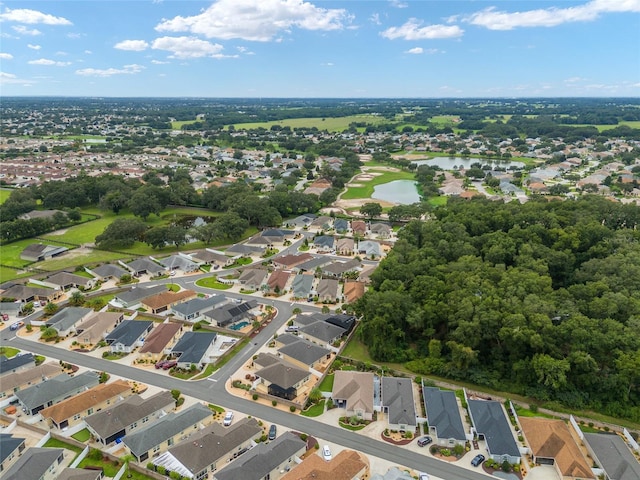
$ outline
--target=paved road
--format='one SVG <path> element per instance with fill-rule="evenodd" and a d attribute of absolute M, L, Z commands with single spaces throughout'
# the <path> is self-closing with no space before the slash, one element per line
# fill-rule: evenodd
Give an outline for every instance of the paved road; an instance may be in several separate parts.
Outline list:
<path fill-rule="evenodd" d="M 325 424 L 306 417 L 285 412 L 229 394 L 224 387 L 225 382 L 229 376 L 237 367 L 236 362 L 230 362 L 208 379 L 197 381 L 182 381 L 152 372 L 69 351 L 19 337 L 12 337 L 8 340 L 3 339 L 3 344 L 8 344 L 14 347 L 86 367 L 98 371 L 105 371 L 115 375 L 168 390 L 178 388 L 186 395 L 276 423 L 297 431 L 302 431 L 352 449 L 431 474 L 444 479 L 458 480 L 485 480 L 489 477 L 479 472 L 466 469 L 437 460 L 406 449 L 373 440 L 365 436 L 334 426 Z M 269 331 L 267 327 L 261 334 Z M 271 326 L 277 326 L 275 320 Z"/>

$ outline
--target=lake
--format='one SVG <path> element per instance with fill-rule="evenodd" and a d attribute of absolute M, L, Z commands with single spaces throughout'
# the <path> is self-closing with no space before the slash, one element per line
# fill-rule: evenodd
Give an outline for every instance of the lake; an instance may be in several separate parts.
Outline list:
<path fill-rule="evenodd" d="M 479 163 L 482 165 L 490 165 L 493 167 L 499 167 L 507 169 L 519 169 L 524 168 L 525 164 L 523 162 L 491 159 L 473 158 L 469 157 L 465 158 L 461 157 L 433 157 L 433 158 L 411 162 L 417 165 L 430 165 L 437 166 L 444 170 L 453 170 L 462 167 L 466 169 L 470 167 L 472 163 Z"/>
<path fill-rule="evenodd" d="M 417 190 L 417 182 L 410 180 L 396 180 L 391 182 L 386 183 L 375 186 L 372 198 L 398 204 L 408 205 L 419 202 L 421 200 Z"/>

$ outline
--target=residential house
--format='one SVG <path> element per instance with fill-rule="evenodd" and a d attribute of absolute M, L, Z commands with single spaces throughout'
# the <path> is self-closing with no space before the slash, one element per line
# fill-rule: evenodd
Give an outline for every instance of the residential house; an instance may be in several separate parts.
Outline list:
<path fill-rule="evenodd" d="M 219 327 L 229 327 L 243 321 L 253 321 L 258 313 L 258 304 L 256 300 L 252 300 L 239 304 L 228 304 L 206 312 L 205 316 L 208 321 Z"/>
<path fill-rule="evenodd" d="M 328 230 L 332 228 L 333 219 L 329 216 L 324 215 L 316 218 L 311 223 L 309 228 L 314 231 Z"/>
<path fill-rule="evenodd" d="M 285 360 L 303 369 L 312 369 L 319 370 L 331 357 L 331 350 L 322 347 L 298 336 L 289 334 L 278 336 L 278 342 L 283 343 L 283 336 L 285 341 L 290 338 L 290 342 L 278 349 L 278 354 Z"/>
<path fill-rule="evenodd" d="M 506 460 L 512 464 L 520 463 L 521 456 L 512 431 L 511 425 L 508 419 L 501 403 L 496 401 L 490 401 L 469 399 L 467 403 L 470 417 L 473 427 L 476 433 L 484 438 L 489 456 L 489 457 L 500 464 Z"/>
<path fill-rule="evenodd" d="M 319 282 L 317 288 L 318 301 L 323 302 L 327 302 L 334 303 L 339 300 L 339 288 L 340 286 L 338 280 L 334 279 L 330 279 L 322 278 Z"/>
<path fill-rule="evenodd" d="M 51 362 L 45 364 L 33 367 L 28 369 L 6 374 L 1 377 L 0 386 L 0 402 L 4 399 L 13 397 L 15 393 L 28 387 L 42 382 L 63 373 L 59 364 Z"/>
<path fill-rule="evenodd" d="M 270 395 L 290 400 L 295 399 L 299 394 L 299 389 L 305 385 L 310 378 L 310 372 L 306 369 L 302 369 L 286 361 L 271 354 L 259 354 L 254 363 L 259 369 L 255 372 L 256 378 L 253 384 L 253 389 L 264 391 Z"/>
<path fill-rule="evenodd" d="M 355 416 L 365 420 L 372 420 L 374 411 L 374 375 L 369 372 L 363 372 L 336 370 L 334 376 L 334 382 L 331 397 L 336 407 L 344 409 L 347 417 Z"/>
<path fill-rule="evenodd" d="M 533 418 L 523 417 L 519 420 L 526 443 L 530 446 L 534 464 L 550 464 L 554 466 L 560 478 L 564 480 L 588 480 L 596 478 L 575 440 L 572 436 L 568 426 L 564 421 L 542 418 Z"/>
<path fill-rule="evenodd" d="M 319 253 L 330 253 L 334 251 L 335 247 L 335 240 L 333 236 L 323 235 L 319 235 L 314 238 L 313 244 Z"/>
<path fill-rule="evenodd" d="M 271 259 L 271 262 L 274 267 L 278 269 L 290 269 L 314 258 L 310 253 L 303 253 L 301 254 L 293 255 L 289 254 L 281 256 Z"/>
<path fill-rule="evenodd" d="M 110 279 L 114 279 L 118 280 L 124 275 L 129 274 L 129 272 L 121 267 L 117 265 L 113 264 L 105 264 L 91 270 L 90 273 L 99 279 L 105 281 Z"/>
<path fill-rule="evenodd" d="M 65 291 L 73 288 L 90 289 L 94 287 L 96 283 L 96 278 L 90 278 L 66 272 L 59 272 L 43 280 L 42 283 L 52 288 L 56 288 Z"/>
<path fill-rule="evenodd" d="M 150 361 L 154 363 L 158 361 L 175 346 L 182 334 L 183 330 L 182 324 L 178 323 L 165 322 L 157 325 L 145 340 L 143 345 L 140 349 L 138 358 L 142 360 Z"/>
<path fill-rule="evenodd" d="M 367 226 L 365 222 L 361 220 L 353 220 L 351 223 L 351 227 L 353 234 L 354 237 L 363 237 L 366 235 L 367 231 Z"/>
<path fill-rule="evenodd" d="M 110 347 L 110 351 L 113 353 L 117 352 L 130 353 L 137 347 L 141 345 L 145 337 L 150 333 L 154 326 L 154 322 L 150 321 L 124 320 L 105 337 L 105 340 Z"/>
<path fill-rule="evenodd" d="M 34 368 L 36 365 L 34 354 L 30 353 L 26 353 L 21 355 L 16 355 L 10 358 L 0 354 L 0 377 L 2 377 L 4 382 L 4 376 L 6 375 L 28 370 Z"/>
<path fill-rule="evenodd" d="M 365 291 L 365 285 L 363 282 L 355 281 L 344 281 L 344 295 L 346 303 L 353 303 L 359 299 L 364 295 Z"/>
<path fill-rule="evenodd" d="M 373 474 L 369 480 L 415 480 L 413 476 L 407 471 L 394 466 L 390 468 L 383 474 Z"/>
<path fill-rule="evenodd" d="M 269 245 L 281 245 L 288 239 L 294 238 L 295 231 L 290 230 L 276 229 L 266 229 L 261 232 L 260 236 L 268 240 Z"/>
<path fill-rule="evenodd" d="M 14 464 L 4 473 L 3 480 L 25 480 L 29 479 L 46 480 L 56 480 L 62 468 L 61 465 L 64 459 L 64 450 L 61 448 L 41 448 L 31 447 L 26 449 Z"/>
<path fill-rule="evenodd" d="M 132 394 L 131 385 L 125 380 L 116 380 L 115 382 L 100 384 L 76 395 L 44 409 L 39 412 L 42 418 L 46 420 L 50 428 L 56 428 L 62 430 L 75 426 L 84 420 L 85 417 L 103 409 Z"/>
<path fill-rule="evenodd" d="M 104 340 L 105 336 L 120 324 L 124 318 L 124 314 L 117 312 L 95 312 L 86 319 L 75 326 L 77 338 L 77 342 L 82 345 L 90 346 L 95 345 Z"/>
<path fill-rule="evenodd" d="M 353 238 L 345 237 L 346 238 L 341 238 L 337 240 L 336 249 L 336 253 L 339 255 L 351 256 L 354 252 L 354 242 Z"/>
<path fill-rule="evenodd" d="M 362 265 L 360 261 L 356 259 L 353 259 L 342 262 L 343 261 L 335 261 L 329 264 L 322 267 L 321 272 L 324 277 L 337 279 L 342 278 L 345 273 L 350 272 L 355 272 L 359 270 Z"/>
<path fill-rule="evenodd" d="M 213 332 L 186 332 L 179 341 L 175 344 L 171 350 L 171 355 L 177 358 L 177 367 L 187 369 L 192 365 L 196 365 L 198 369 L 202 369 L 205 364 L 212 363 L 214 359 L 213 355 L 215 341 L 218 335 Z"/>
<path fill-rule="evenodd" d="M 242 244 L 235 244 L 228 248 L 224 251 L 225 255 L 230 256 L 234 256 L 239 255 L 243 257 L 249 257 L 253 255 L 258 256 L 263 256 L 267 248 L 264 246 L 254 246 Z"/>
<path fill-rule="evenodd" d="M 26 447 L 25 442 L 25 438 L 15 437 L 9 433 L 0 433 L 0 475 L 8 469 L 20 456 L 24 451 Z"/>
<path fill-rule="evenodd" d="M 63 469 L 59 475 L 58 474 L 57 480 L 102 480 L 104 477 L 104 473 L 102 469 L 98 470 L 89 469 L 85 468 L 70 468 L 68 467 Z"/>
<path fill-rule="evenodd" d="M 348 220 L 341 218 L 336 218 L 334 221 L 334 229 L 337 233 L 342 234 L 343 234 L 347 232 L 349 228 L 349 224 Z"/>
<path fill-rule="evenodd" d="M 593 461 L 603 469 L 606 480 L 637 480 L 640 476 L 640 464 L 623 439 L 615 433 L 584 433 L 584 443 Z"/>
<path fill-rule="evenodd" d="M 429 387 L 422 385 L 423 396 L 429 427 L 429 433 L 434 437 L 437 444 L 452 448 L 458 444 L 464 446 L 467 440 L 456 396 L 453 391 L 446 391 L 433 387 Z"/>
<path fill-rule="evenodd" d="M 308 299 L 311 295 L 313 285 L 314 277 L 312 274 L 300 274 L 294 276 L 291 286 L 292 299 Z"/>
<path fill-rule="evenodd" d="M 307 261 L 294 267 L 294 270 L 301 272 L 313 272 L 315 273 L 318 268 L 327 265 L 332 262 L 331 257 L 325 256 L 318 256 Z"/>
<path fill-rule="evenodd" d="M 159 263 L 163 266 L 169 271 L 180 270 L 189 273 L 197 271 L 200 269 L 199 265 L 191 260 L 185 256 L 179 254 L 177 255 L 172 255 L 166 258 L 159 260 Z"/>
<path fill-rule="evenodd" d="M 299 335 L 321 345 L 329 347 L 351 331 L 355 325 L 355 317 L 349 315 L 316 313 L 309 315 L 299 314 L 294 320 L 294 325 L 299 326 Z"/>
<path fill-rule="evenodd" d="M 88 371 L 73 377 L 67 374 L 61 374 L 20 391 L 15 394 L 20 403 L 27 414 L 33 415 L 48 407 L 58 403 L 72 396 L 80 393 L 99 384 L 99 378 L 97 374 L 91 371 Z"/>
<path fill-rule="evenodd" d="M 154 295 L 167 291 L 166 285 L 156 285 L 149 287 L 133 287 L 127 291 L 116 293 L 113 302 L 117 306 L 121 306 L 122 308 L 133 309 L 137 308 L 141 305 L 141 301 Z"/>
<path fill-rule="evenodd" d="M 387 418 L 388 428 L 392 430 L 407 431 L 415 433 L 417 425 L 417 420 L 412 381 L 408 378 L 382 377 L 381 386 L 381 401 L 383 412 L 387 414 Z"/>
<path fill-rule="evenodd" d="M 223 295 L 218 294 L 200 298 L 200 297 L 176 304 L 171 306 L 170 313 L 174 315 L 176 319 L 194 323 L 200 320 L 204 319 L 204 313 L 227 301 L 227 298 Z"/>
<path fill-rule="evenodd" d="M 382 250 L 381 246 L 378 242 L 369 240 L 363 240 L 358 242 L 357 250 L 358 254 L 363 255 L 370 259 L 376 259 L 382 256 Z"/>
<path fill-rule="evenodd" d="M 48 288 L 30 287 L 17 284 L 10 287 L 3 292 L 2 293 L 2 297 L 6 299 L 13 299 L 22 303 L 26 303 L 38 300 L 52 302 L 64 294 L 60 291 L 55 289 Z"/>
<path fill-rule="evenodd" d="M 371 223 L 370 230 L 371 234 L 376 236 L 379 238 L 386 239 L 391 237 L 392 233 L 392 228 L 388 224 L 382 223 Z"/>
<path fill-rule="evenodd" d="M 368 265 L 361 268 L 363 269 L 359 271 L 359 274 L 357 280 L 364 283 L 368 285 L 369 284 L 371 283 L 370 275 L 375 271 L 376 267 L 373 265 Z"/>
<path fill-rule="evenodd" d="M 288 471 L 302 461 L 301 459 L 306 450 L 306 441 L 301 440 L 299 436 L 286 431 L 283 435 L 268 443 L 259 443 L 228 466 L 214 473 L 213 480 L 224 480 L 277 478 L 281 471 Z"/>
<path fill-rule="evenodd" d="M 208 249 L 204 249 L 189 254 L 193 261 L 197 263 L 211 265 L 217 268 L 225 267 L 226 266 L 230 266 L 234 263 L 234 259 L 227 256 L 223 253 Z"/>
<path fill-rule="evenodd" d="M 45 322 L 46 326 L 55 330 L 60 338 L 76 333 L 76 325 L 84 321 L 94 313 L 93 309 L 81 307 L 65 307 L 56 313 Z"/>
<path fill-rule="evenodd" d="M 269 277 L 265 286 L 265 290 L 269 292 L 280 293 L 280 294 L 285 292 L 286 286 L 290 276 L 290 272 L 282 270 L 275 270 Z"/>
<path fill-rule="evenodd" d="M 42 261 L 60 256 L 68 251 L 68 247 L 32 243 L 25 247 L 20 254 L 20 258 L 23 260 L 34 262 Z"/>
<path fill-rule="evenodd" d="M 144 274 L 148 274 L 152 276 L 157 276 L 165 274 L 167 271 L 165 267 L 160 265 L 148 258 L 140 258 L 135 260 L 134 260 L 125 265 L 130 271 L 136 277 L 140 276 Z"/>
<path fill-rule="evenodd" d="M 214 420 L 213 413 L 209 408 L 200 403 L 196 403 L 179 412 L 166 414 L 158 421 L 125 436 L 122 441 L 130 453 L 134 456 L 137 462 L 146 462 L 149 458 L 160 454 L 192 434 L 211 424 Z"/>
<path fill-rule="evenodd" d="M 243 270 L 238 279 L 238 282 L 242 285 L 245 290 L 260 290 L 265 282 L 268 275 L 268 273 L 266 270 L 254 268 L 250 268 Z"/>
<path fill-rule="evenodd" d="M 352 450 L 343 450 L 331 460 L 327 461 L 323 459 L 318 455 L 309 455 L 294 469 L 283 476 L 280 480 L 357 480 L 364 479 L 369 477 L 369 460 L 362 454 Z"/>
<path fill-rule="evenodd" d="M 205 428 L 190 435 L 185 440 L 171 448 L 165 453 L 153 460 L 154 465 L 163 467 L 170 472 L 175 472 L 184 477 L 195 479 L 201 479 L 210 478 L 208 473 L 213 473 L 227 465 L 227 463 L 245 453 L 255 446 L 254 438 L 260 435 L 262 429 L 255 418 L 243 418 L 227 428 L 218 423 L 214 423 Z"/>
<path fill-rule="evenodd" d="M 317 215 L 308 213 L 307 214 L 303 214 L 293 219 L 286 220 L 284 223 L 285 226 L 288 227 L 302 228 L 307 227 L 311 224 Z"/>
<path fill-rule="evenodd" d="M 175 400 L 169 391 L 161 391 L 146 399 L 137 394 L 132 395 L 106 409 L 100 411 L 86 417 L 85 422 L 88 429 L 96 441 L 105 446 L 143 427 L 147 426 L 163 417 L 175 409 Z"/>
<path fill-rule="evenodd" d="M 0 314 L 7 315 L 11 317 L 16 317 L 22 313 L 23 308 L 23 304 L 19 302 L 0 302 Z"/>
<path fill-rule="evenodd" d="M 141 304 L 148 309 L 154 314 L 160 314 L 164 312 L 168 312 L 169 308 L 174 305 L 186 300 L 191 299 L 196 297 L 196 291 L 186 289 L 178 292 L 166 291 L 146 298 L 141 301 Z"/>

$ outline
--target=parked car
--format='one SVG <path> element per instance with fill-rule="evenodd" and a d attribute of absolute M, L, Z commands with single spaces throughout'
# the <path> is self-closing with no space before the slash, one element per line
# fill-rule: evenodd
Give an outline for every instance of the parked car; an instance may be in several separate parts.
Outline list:
<path fill-rule="evenodd" d="M 10 327 L 10 330 L 14 331 L 17 330 L 23 326 L 24 326 L 24 322 L 22 321 L 16 321 L 18 322 L 14 322 Z"/>
<path fill-rule="evenodd" d="M 420 438 L 419 438 L 417 442 L 418 446 L 423 447 L 431 443 L 432 443 L 432 438 L 429 436 L 425 436 Z"/>
<path fill-rule="evenodd" d="M 481 454 L 476 455 L 471 461 L 471 465 L 475 467 L 476 467 L 483 463 L 485 459 L 485 456 Z"/>
<path fill-rule="evenodd" d="M 274 441 L 277 435 L 277 428 L 275 424 L 272 424 L 270 427 L 268 435 L 268 440 L 272 441 L 273 439 Z"/>
<path fill-rule="evenodd" d="M 423 472 L 420 472 L 419 475 L 419 480 L 429 480 L 430 478 L 428 474 Z"/>
<path fill-rule="evenodd" d="M 177 361 L 165 361 L 162 367 L 164 370 L 168 370 L 176 366 L 177 365 Z"/>
<path fill-rule="evenodd" d="M 230 426 L 233 420 L 234 414 L 234 413 L 230 411 L 228 412 L 227 412 L 224 418 L 223 423 L 224 426 Z"/>
<path fill-rule="evenodd" d="M 322 449 L 322 454 L 325 461 L 329 461 L 332 460 L 332 456 L 331 451 L 328 445 L 324 445 Z"/>
<path fill-rule="evenodd" d="M 156 362 L 155 367 L 157 369 L 163 368 L 164 364 L 168 361 L 165 360 L 161 360 L 161 361 Z"/>
<path fill-rule="evenodd" d="M 9 315 L 7 314 L 2 314 L 2 320 L 4 321 L 8 321 L 9 319 Z"/>

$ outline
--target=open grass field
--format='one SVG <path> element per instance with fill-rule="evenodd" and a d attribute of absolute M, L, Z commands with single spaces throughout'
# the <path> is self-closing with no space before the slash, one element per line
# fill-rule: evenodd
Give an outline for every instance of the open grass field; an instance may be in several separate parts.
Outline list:
<path fill-rule="evenodd" d="M 171 122 L 171 126 L 173 130 L 181 130 L 182 126 L 192 124 L 197 122 L 197 120 L 193 119 L 195 120 L 181 121 L 177 121 Z"/>
<path fill-rule="evenodd" d="M 348 129 L 350 124 L 354 122 L 365 123 L 372 125 L 377 125 L 386 121 L 383 117 L 374 115 L 351 115 L 351 116 L 332 118 L 326 118 L 316 117 L 291 119 L 268 122 L 259 122 L 235 124 L 234 129 L 250 129 L 261 128 L 269 129 L 274 125 L 278 125 L 283 127 L 288 126 L 292 128 L 306 127 L 311 128 L 315 127 L 321 130 L 326 130 L 330 132 L 340 132 Z"/>
<path fill-rule="evenodd" d="M 348 200 L 366 198 L 370 198 L 374 191 L 375 186 L 397 180 L 415 180 L 415 174 L 407 171 L 385 171 L 377 170 L 373 169 L 369 171 L 382 174 L 377 176 L 367 181 L 361 181 L 357 178 L 354 183 L 360 184 L 363 186 L 351 186 L 347 188 L 347 191 L 342 194 L 341 199 Z M 371 164 L 375 162 L 367 162 Z M 383 166 L 382 164 L 378 164 L 379 166 Z"/>
<path fill-rule="evenodd" d="M 60 246 L 65 246 L 62 244 L 57 243 L 53 240 L 43 241 L 32 239 L 26 239 L 3 245 L 1 246 L 2 250 L 0 254 L 0 263 L 9 266 L 21 268 L 32 263 L 30 261 L 22 260 L 20 257 L 20 253 L 29 245 L 33 243 L 41 243 Z M 34 264 L 34 266 L 39 267 L 39 264 Z"/>
<path fill-rule="evenodd" d="M 13 190 L 9 189 L 0 189 L 0 205 L 4 203 L 9 197 L 11 194 Z"/>

